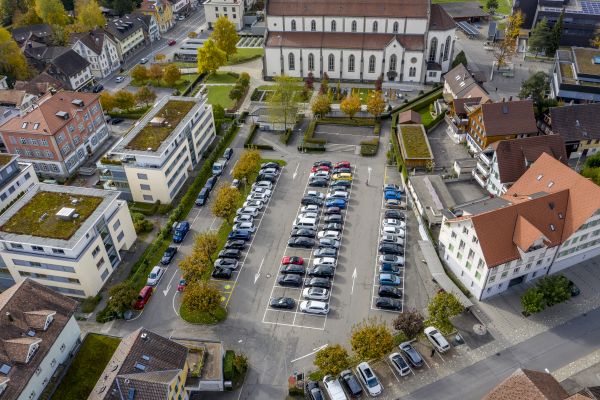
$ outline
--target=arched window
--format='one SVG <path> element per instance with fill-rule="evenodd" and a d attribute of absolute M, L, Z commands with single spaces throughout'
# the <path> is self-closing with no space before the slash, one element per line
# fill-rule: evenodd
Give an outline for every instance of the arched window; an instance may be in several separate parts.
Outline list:
<path fill-rule="evenodd" d="M 311 31 L 316 31 L 316 22 L 317 21 L 313 20 L 311 22 Z"/>
<path fill-rule="evenodd" d="M 351 31 L 353 32 L 357 32 L 357 23 L 356 21 L 352 21 L 351 26 Z"/>
<path fill-rule="evenodd" d="M 415 67 L 411 67 L 410 69 L 409 67 L 409 77 L 415 77 L 416 75 L 416 69 Z"/>
<path fill-rule="evenodd" d="M 288 56 L 288 69 L 290 70 L 294 70 L 295 68 L 295 58 L 293 53 L 289 53 Z"/>
<path fill-rule="evenodd" d="M 330 71 L 334 71 L 335 69 L 335 59 L 333 54 L 330 54 L 328 57 L 328 70 Z"/>
<path fill-rule="evenodd" d="M 397 57 L 394 53 L 390 58 L 389 70 L 394 71 L 396 71 L 397 63 Z"/>
<path fill-rule="evenodd" d="M 393 33 L 398 33 L 399 27 L 399 26 L 398 22 L 394 22 L 393 27 Z"/>
<path fill-rule="evenodd" d="M 331 22 L 331 31 L 334 32 L 336 31 L 336 22 L 337 21 L 333 20 Z"/>
<path fill-rule="evenodd" d="M 373 55 L 372 54 L 369 58 L 369 63 L 368 72 L 370 73 L 374 73 L 375 71 L 376 57 Z"/>
<path fill-rule="evenodd" d="M 377 32 L 378 30 L 378 25 L 377 21 L 374 21 L 372 26 L 372 30 L 373 32 Z"/>
<path fill-rule="evenodd" d="M 308 56 L 308 69 L 309 71 L 313 71 L 314 69 L 314 56 L 311 52 Z"/>
<path fill-rule="evenodd" d="M 446 40 L 443 55 L 443 59 L 444 61 L 448 60 L 449 55 L 449 51 L 451 38 L 449 35 Z"/>
<path fill-rule="evenodd" d="M 292 31 L 296 31 L 297 27 L 296 26 L 296 22 L 297 21 L 293 20 L 291 22 L 291 29 Z"/>
<path fill-rule="evenodd" d="M 437 49 L 437 38 L 433 37 L 430 43 L 430 50 L 428 60 L 430 62 L 435 62 Z"/>
<path fill-rule="evenodd" d="M 348 72 L 354 72 L 355 70 L 355 57 L 354 55 L 350 55 L 348 61 Z"/>

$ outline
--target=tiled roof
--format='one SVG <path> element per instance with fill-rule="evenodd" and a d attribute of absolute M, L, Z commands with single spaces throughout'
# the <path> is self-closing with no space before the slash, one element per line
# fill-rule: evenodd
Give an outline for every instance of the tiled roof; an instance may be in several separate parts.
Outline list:
<path fill-rule="evenodd" d="M 422 122 L 421 115 L 413 110 L 409 110 L 399 113 L 397 123 L 400 124 L 413 123 L 417 124 L 421 124 Z"/>
<path fill-rule="evenodd" d="M 437 4 L 431 4 L 430 26 L 430 30 L 435 31 L 442 31 L 449 30 L 455 28 L 456 24 L 449 14 L 445 11 L 441 5 Z"/>
<path fill-rule="evenodd" d="M 516 134 L 536 133 L 537 129 L 533 106 L 533 102 L 527 98 L 527 100 L 509 101 L 494 103 L 488 103 L 481 106 L 482 110 L 483 122 L 485 129 L 485 133 L 486 137 Z"/>
<path fill-rule="evenodd" d="M 76 75 L 88 67 L 90 64 L 87 60 L 71 49 L 58 56 L 52 59 L 52 63 L 55 67 L 61 70 L 66 76 L 71 77 Z"/>
<path fill-rule="evenodd" d="M 0 104 L 5 105 L 9 105 L 17 107 L 17 108 L 21 106 L 23 100 L 26 94 L 25 90 L 11 90 L 8 89 L 4 90 L 0 90 Z"/>
<path fill-rule="evenodd" d="M 78 41 L 80 41 L 87 47 L 93 51 L 97 55 L 101 55 L 103 45 L 106 38 L 106 32 L 101 29 L 97 29 L 92 31 L 80 33 L 73 33 L 70 39 L 73 44 Z"/>
<path fill-rule="evenodd" d="M 144 30 L 144 26 L 142 22 L 138 19 L 139 17 L 135 15 L 131 14 L 127 14 L 122 17 L 118 17 L 108 21 L 105 27 L 105 31 L 112 35 L 112 36 L 121 41 L 127 38 L 140 29 Z"/>
<path fill-rule="evenodd" d="M 23 90 L 33 95 L 40 96 L 47 93 L 52 89 L 59 90 L 64 88 L 64 83 L 45 72 L 41 73 L 28 81 L 16 81 L 14 85 L 14 89 L 19 90 Z"/>
<path fill-rule="evenodd" d="M 8 375 L 9 381 L 6 391 L 2 396 L 10 399 L 17 398 L 28 382 L 74 313 L 77 303 L 76 301 L 60 294 L 30 279 L 25 279 L 0 294 L 0 364 L 8 364 L 12 367 Z M 28 336 L 27 332 L 32 328 L 37 328 L 32 325 L 31 316 L 39 313 L 43 314 L 49 311 L 55 312 L 52 323 L 48 327 L 46 331 L 35 329 L 35 337 Z M 23 363 L 29 350 L 29 345 L 35 341 L 39 341 L 39 348 L 28 363 Z M 40 326 L 37 322 L 33 321 L 35 325 Z M 1 380 L 4 375 L 0 375 Z"/>
<path fill-rule="evenodd" d="M 536 161 L 542 153 L 546 153 L 565 164 L 568 162 L 564 141 L 560 135 L 542 135 L 510 140 L 504 140 L 496 142 L 492 145 L 495 149 L 499 173 L 499 179 L 501 183 L 511 183 L 518 180 L 532 163 Z"/>
<path fill-rule="evenodd" d="M 50 40 L 52 33 L 52 28 L 47 24 L 39 24 L 35 25 L 32 25 L 17 27 L 12 30 L 12 35 L 17 43 L 21 43 L 26 40 L 30 38 L 48 40 Z"/>
<path fill-rule="evenodd" d="M 562 135 L 566 142 L 596 139 L 600 139 L 600 103 L 569 105 L 550 108 L 551 127 L 553 133 Z"/>
<path fill-rule="evenodd" d="M 544 234 L 534 225 L 527 220 L 523 215 L 518 215 L 516 222 L 514 231 L 513 236 L 513 241 L 522 251 L 526 251 L 537 241 L 545 238 Z"/>
<path fill-rule="evenodd" d="M 391 16 L 398 17 L 427 18 L 428 2 L 423 0 L 380 0 L 376 2 L 371 2 L 367 0 L 331 0 L 327 1 L 317 0 L 270 0 L 267 4 L 267 14 L 281 16 L 336 16 L 357 17 L 361 18 L 368 17 L 387 17 Z"/>
<path fill-rule="evenodd" d="M 545 400 L 564 400 L 568 398 L 568 394 L 551 374 L 547 373 L 523 369 L 519 369 L 497 386 L 482 399 L 485 400 Z"/>
<path fill-rule="evenodd" d="M 472 85 L 477 85 L 474 79 L 470 73 L 462 63 L 446 73 L 444 77 L 445 81 L 450 88 L 453 93 L 459 98 L 464 96 L 459 96 L 459 93 L 467 89 Z"/>
<path fill-rule="evenodd" d="M 467 114 L 467 112 L 465 108 L 465 105 L 476 105 L 480 103 L 482 99 L 482 97 L 472 97 L 470 98 L 458 98 L 453 100 L 454 107 L 454 111 L 456 114 L 463 115 Z"/>
<path fill-rule="evenodd" d="M 423 50 L 424 46 L 424 35 L 408 35 L 349 33 L 315 32 L 269 32 L 266 43 L 266 47 L 310 48 L 356 49 L 375 50 L 380 50 L 384 48 L 395 38 L 406 50 Z"/>

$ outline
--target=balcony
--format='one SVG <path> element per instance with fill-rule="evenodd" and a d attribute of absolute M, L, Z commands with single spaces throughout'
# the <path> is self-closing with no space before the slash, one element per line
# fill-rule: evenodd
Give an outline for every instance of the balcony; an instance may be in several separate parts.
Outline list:
<path fill-rule="evenodd" d="M 484 187 L 485 189 L 487 180 L 484 176 L 481 176 L 478 170 L 479 169 L 475 169 L 473 170 L 472 171 L 472 175 L 473 177 L 483 189 Z"/>
<path fill-rule="evenodd" d="M 479 171 L 481 175 L 487 179 L 487 178 L 489 175 L 489 170 L 483 163 L 479 162 L 478 162 L 476 167 Z"/>
<path fill-rule="evenodd" d="M 483 162 L 485 165 L 489 167 L 491 165 L 491 161 L 493 154 L 493 153 L 480 152 L 477 156 L 479 160 Z"/>

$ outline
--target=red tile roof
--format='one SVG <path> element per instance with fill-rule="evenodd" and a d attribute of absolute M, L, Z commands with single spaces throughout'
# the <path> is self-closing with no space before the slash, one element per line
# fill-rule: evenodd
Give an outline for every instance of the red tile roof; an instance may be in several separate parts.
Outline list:
<path fill-rule="evenodd" d="M 482 400 L 566 400 L 569 396 L 567 392 L 551 374 L 537 371 L 523 369 L 519 369 L 488 393 Z"/>
<path fill-rule="evenodd" d="M 266 47 L 310 48 L 358 49 L 375 50 L 380 50 L 384 48 L 395 38 L 407 50 L 424 50 L 424 35 L 418 35 L 369 34 L 359 33 L 353 33 L 311 32 L 269 32 L 266 43 Z"/>
<path fill-rule="evenodd" d="M 357 17 L 361 18 L 366 17 L 388 17 L 392 16 L 397 17 L 426 18 L 428 10 L 428 1 L 422 0 L 380 0 L 376 2 L 372 2 L 367 0 L 331 0 L 327 1 L 317 0 L 271 0 L 267 2 L 267 14 L 279 16 L 338 16 Z"/>

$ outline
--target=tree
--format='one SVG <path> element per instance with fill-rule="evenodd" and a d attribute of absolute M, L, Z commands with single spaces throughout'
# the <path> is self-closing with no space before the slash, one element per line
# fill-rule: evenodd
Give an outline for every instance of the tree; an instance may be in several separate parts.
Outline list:
<path fill-rule="evenodd" d="M 190 281 L 188 284 L 183 294 L 182 302 L 189 311 L 196 312 L 204 312 L 212 315 L 221 305 L 221 293 L 217 287 L 205 281 Z"/>
<path fill-rule="evenodd" d="M 499 0 L 486 0 L 486 8 L 491 12 L 489 13 L 494 14 L 495 10 L 497 9 L 499 4 L 498 1 Z"/>
<path fill-rule="evenodd" d="M 85 32 L 90 31 L 99 27 L 103 27 L 106 23 L 106 20 L 96 0 L 76 0 L 75 5 L 75 16 L 76 14 L 75 29 L 76 32 Z"/>
<path fill-rule="evenodd" d="M 375 82 L 375 91 L 377 92 L 381 92 L 382 90 L 383 78 L 383 74 L 380 74 Z"/>
<path fill-rule="evenodd" d="M 461 50 L 455 57 L 452 63 L 452 68 L 454 68 L 460 64 L 463 64 L 463 66 L 467 67 L 468 63 L 467 64 L 467 59 L 465 54 L 464 51 Z"/>
<path fill-rule="evenodd" d="M 378 91 L 376 92 L 371 92 L 367 101 L 367 111 L 377 119 L 384 111 L 386 106 L 382 91 Z"/>
<path fill-rule="evenodd" d="M 515 55 L 517 47 L 517 42 L 519 35 L 521 26 L 523 22 L 523 15 L 521 11 L 517 11 L 508 17 L 507 22 L 504 39 L 495 43 L 494 48 L 494 57 L 497 63 L 497 68 L 499 69 L 505 66 L 512 58 Z"/>
<path fill-rule="evenodd" d="M 113 94 L 108 91 L 102 91 L 100 94 L 100 103 L 104 111 L 109 112 L 113 110 L 116 106 L 115 101 L 115 97 Z"/>
<path fill-rule="evenodd" d="M 208 39 L 201 48 L 198 48 L 198 73 L 202 74 L 205 73 L 211 74 L 215 73 L 218 69 L 226 63 L 227 59 L 227 54 L 222 50 L 217 47 L 215 43 L 212 39 Z"/>
<path fill-rule="evenodd" d="M 412 310 L 405 311 L 397 316 L 393 323 L 394 329 L 402 332 L 410 339 L 414 338 L 423 331 L 424 327 L 424 318 L 420 312 L 415 309 L 410 309 Z"/>
<path fill-rule="evenodd" d="M 168 64 L 164 69 L 163 75 L 163 79 L 168 86 L 174 86 L 177 81 L 181 78 L 181 74 L 180 70 L 178 66 L 174 64 Z"/>
<path fill-rule="evenodd" d="M 158 64 L 152 64 L 149 69 L 148 72 L 148 78 L 151 80 L 155 80 L 157 84 L 158 85 L 160 81 L 163 77 L 164 72 L 162 67 Z"/>
<path fill-rule="evenodd" d="M 552 38 L 550 30 L 548 26 L 546 18 L 544 18 L 538 22 L 532 30 L 529 39 L 528 44 L 529 50 L 537 54 L 544 51 L 551 43 L 551 38 Z"/>
<path fill-rule="evenodd" d="M 215 120 L 223 120 L 225 117 L 225 112 L 223 106 L 219 104 L 215 104 L 212 108 L 213 112 L 213 116 Z"/>
<path fill-rule="evenodd" d="M 382 357 L 391 351 L 394 346 L 394 339 L 384 320 L 378 319 L 370 318 L 353 327 L 350 341 L 352 349 L 360 359 L 365 360 L 374 359 Z"/>
<path fill-rule="evenodd" d="M 238 78 L 238 82 L 237 82 L 241 87 L 245 88 L 249 87 L 251 78 L 249 74 L 247 72 L 242 72 L 239 76 Z"/>
<path fill-rule="evenodd" d="M 229 93 L 229 98 L 233 100 L 238 101 L 243 97 L 244 93 L 242 89 L 238 86 L 236 85 Z"/>
<path fill-rule="evenodd" d="M 322 118 L 331 111 L 331 101 L 329 97 L 325 94 L 320 94 L 316 96 L 311 105 L 311 109 L 314 115 L 319 116 L 317 117 Z"/>
<path fill-rule="evenodd" d="M 182 272 L 184 278 L 188 281 L 197 281 L 202 280 L 207 271 L 212 267 L 211 261 L 198 252 L 192 251 L 192 253 L 184 258 L 179 264 L 179 267 Z"/>
<path fill-rule="evenodd" d="M 294 95 L 298 89 L 300 80 L 298 78 L 290 77 L 285 75 L 275 76 L 274 91 L 268 100 L 269 121 L 274 125 L 279 124 L 283 124 L 284 130 L 288 128 L 288 124 L 294 124 L 296 115 L 298 108 L 298 104 Z"/>
<path fill-rule="evenodd" d="M 564 22 L 564 8 L 557 21 L 552 28 L 548 46 L 547 47 L 547 56 L 554 56 L 554 55 L 560 46 L 560 42 L 563 30 Z"/>
<path fill-rule="evenodd" d="M 235 25 L 225 16 L 220 16 L 215 22 L 213 26 L 213 31 L 209 37 L 214 41 L 216 46 L 226 54 L 226 59 L 228 60 L 230 56 L 237 52 L 237 43 L 239 40 L 239 36 L 237 33 Z"/>
<path fill-rule="evenodd" d="M 542 71 L 538 71 L 523 82 L 518 97 L 521 99 L 531 98 L 535 106 L 537 115 L 541 115 L 545 104 L 546 94 L 550 91 L 549 79 L 548 75 Z"/>
<path fill-rule="evenodd" d="M 340 104 L 340 110 L 350 117 L 351 120 L 357 112 L 358 113 L 361 109 L 361 104 L 359 96 L 355 94 L 350 94 L 344 98 Z"/>
<path fill-rule="evenodd" d="M 119 314 L 131 309 L 132 306 L 138 294 L 131 284 L 127 281 L 123 281 L 110 288 L 109 293 L 109 299 L 107 303 L 107 306 L 111 311 Z"/>
<path fill-rule="evenodd" d="M 135 95 L 137 102 L 142 103 L 147 106 L 155 101 L 157 97 L 156 93 L 152 90 L 150 86 L 146 85 L 147 86 L 140 87 L 136 93 Z"/>
<path fill-rule="evenodd" d="M 328 87 L 329 78 L 327 73 L 325 72 L 324 71 L 323 76 L 320 85 L 319 93 L 322 94 L 328 94 L 329 86 Z"/>
<path fill-rule="evenodd" d="M 44 23 L 43 22 L 36 12 L 33 4 L 25 11 L 16 10 L 12 17 L 13 23 L 13 27 L 27 26 L 31 25 Z"/>
<path fill-rule="evenodd" d="M 429 318 L 426 323 L 428 325 L 432 325 L 445 334 L 452 333 L 453 327 L 449 319 L 454 316 L 460 314 L 464 309 L 463 305 L 458 301 L 454 294 L 444 291 L 436 294 L 428 305 L 428 310 Z"/>
<path fill-rule="evenodd" d="M 139 3 L 142 1 L 136 0 L 110 0 L 106 2 L 113 11 L 115 13 L 120 16 L 124 15 L 124 14 L 132 12 L 135 8 L 139 7 Z"/>
<path fill-rule="evenodd" d="M 214 215 L 225 219 L 231 223 L 238 207 L 238 203 L 240 202 L 241 198 L 241 192 L 236 188 L 225 186 L 220 189 L 218 193 L 215 201 L 213 205 L 212 210 Z"/>
<path fill-rule="evenodd" d="M 166 55 L 162 53 L 157 53 L 154 58 L 157 62 L 161 62 L 165 60 L 166 59 Z"/>
<path fill-rule="evenodd" d="M 29 76 L 29 68 L 25 57 L 14 40 L 6 28 L 0 27 L 0 74 L 7 76 L 7 78 L 11 83 L 17 80 L 26 80 Z"/>
<path fill-rule="evenodd" d="M 123 89 L 116 92 L 114 96 L 114 106 L 122 110 L 130 110 L 135 104 L 135 98 L 134 94 L 126 90 Z"/>
<path fill-rule="evenodd" d="M 551 306 L 568 300 L 571 296 L 569 285 L 569 280 L 565 277 L 561 275 L 555 275 L 551 276 L 547 276 L 540 279 L 537 284 L 537 288 L 542 294 L 546 305 Z"/>
<path fill-rule="evenodd" d="M 144 66 L 140 64 L 138 64 L 131 70 L 130 74 L 131 78 L 136 82 L 143 83 L 147 81 L 148 79 L 148 69 Z"/>
<path fill-rule="evenodd" d="M 314 86 L 314 76 L 311 70 L 309 72 L 305 80 L 305 88 L 309 90 L 313 90 Z"/>
<path fill-rule="evenodd" d="M 535 287 L 530 287 L 521 297 L 521 304 L 525 313 L 532 314 L 540 312 L 544 310 L 546 306 L 544 299 L 544 296 L 539 289 Z"/>
<path fill-rule="evenodd" d="M 351 364 L 347 350 L 339 344 L 332 344 L 318 351 L 315 356 L 314 363 L 324 375 L 337 375 L 344 370 L 349 368 Z"/>
<path fill-rule="evenodd" d="M 43 22 L 51 25 L 55 25 L 64 27 L 68 23 L 69 19 L 64 7 L 60 0 L 35 0 L 35 11 L 37 15 L 41 18 Z"/>
<path fill-rule="evenodd" d="M 210 232 L 204 232 L 197 235 L 195 239 L 193 250 L 194 254 L 204 258 L 208 259 L 211 264 L 213 261 L 213 255 L 218 249 L 218 237 L 216 233 Z"/>
<path fill-rule="evenodd" d="M 258 150 L 250 149 L 244 151 L 241 155 L 232 172 L 232 175 L 234 179 L 242 180 L 246 181 L 260 169 L 260 154 Z"/>

